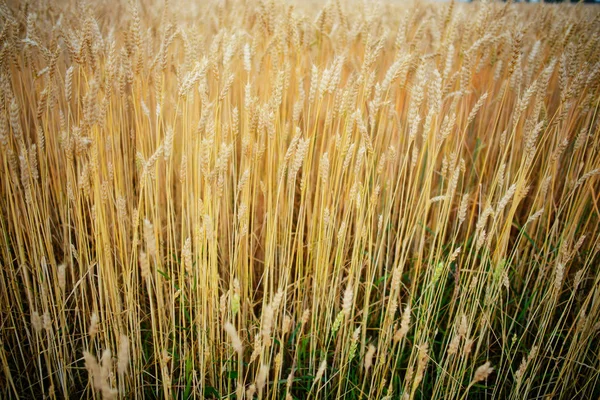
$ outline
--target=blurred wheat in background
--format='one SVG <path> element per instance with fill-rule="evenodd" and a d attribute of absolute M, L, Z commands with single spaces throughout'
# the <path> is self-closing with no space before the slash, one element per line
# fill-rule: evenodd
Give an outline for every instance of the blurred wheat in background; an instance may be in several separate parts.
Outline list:
<path fill-rule="evenodd" d="M 412 3 L 333 0 L 307 3 L 302 0 L 140 1 L 32 0 L 0 3 L 0 398 L 449 399 L 485 398 L 536 399 L 598 398 L 600 394 L 600 153 L 600 9 L 593 6 L 495 3 Z"/>

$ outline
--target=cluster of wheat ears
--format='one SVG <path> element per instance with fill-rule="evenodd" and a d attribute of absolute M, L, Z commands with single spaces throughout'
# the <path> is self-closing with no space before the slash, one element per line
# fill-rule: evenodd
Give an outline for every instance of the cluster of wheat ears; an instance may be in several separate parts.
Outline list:
<path fill-rule="evenodd" d="M 239 0 L 147 2 L 30 0 L 0 5 L 0 398 L 111 398 L 348 399 L 591 398 L 600 395 L 600 126 L 600 9 L 583 5 L 533 5 L 487 2 L 469 4 L 408 2 Z"/>

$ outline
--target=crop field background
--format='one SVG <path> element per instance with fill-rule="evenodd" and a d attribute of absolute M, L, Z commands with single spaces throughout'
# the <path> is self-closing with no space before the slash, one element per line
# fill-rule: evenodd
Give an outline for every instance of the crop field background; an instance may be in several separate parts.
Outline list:
<path fill-rule="evenodd" d="M 385 1 L 181 0 L 121 1 L 27 0 L 0 2 L 0 398 L 73 399 L 159 398 L 164 399 L 597 399 L 600 395 L 600 126 L 600 7 L 580 4 L 440 3 Z"/>

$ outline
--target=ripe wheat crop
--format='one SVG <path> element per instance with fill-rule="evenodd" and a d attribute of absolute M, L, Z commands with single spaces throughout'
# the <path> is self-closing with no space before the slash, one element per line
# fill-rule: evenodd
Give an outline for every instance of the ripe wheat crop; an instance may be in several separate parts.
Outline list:
<path fill-rule="evenodd" d="M 442 3 L 384 1 L 224 0 L 219 1 L 25 0 L 0 3 L 0 398 L 7 398 L 436 399 L 566 399 L 600 397 L 600 9 L 582 4 Z"/>

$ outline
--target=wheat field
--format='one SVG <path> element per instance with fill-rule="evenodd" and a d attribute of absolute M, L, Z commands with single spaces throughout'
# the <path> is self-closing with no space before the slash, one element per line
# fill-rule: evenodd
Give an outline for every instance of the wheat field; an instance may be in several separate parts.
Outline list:
<path fill-rule="evenodd" d="M 25 0 L 0 3 L 0 398 L 96 399 L 149 398 L 176 399 L 594 399 L 600 397 L 600 126 L 600 8 L 581 4 L 443 3 L 383 1 L 304 0 L 136 1 Z"/>

